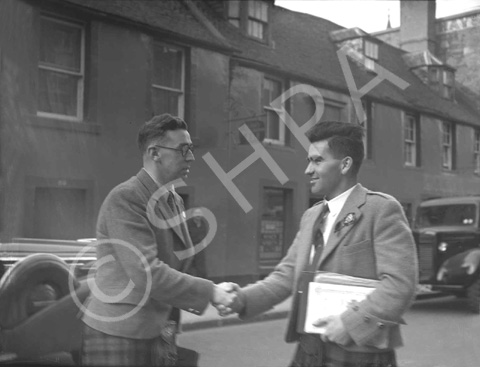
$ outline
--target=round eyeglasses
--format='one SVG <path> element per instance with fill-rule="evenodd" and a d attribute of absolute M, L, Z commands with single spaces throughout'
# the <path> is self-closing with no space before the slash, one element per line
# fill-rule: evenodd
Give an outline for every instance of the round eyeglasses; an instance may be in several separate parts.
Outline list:
<path fill-rule="evenodd" d="M 180 147 L 182 148 L 175 148 L 158 145 L 155 145 L 155 147 L 159 147 L 161 148 L 173 150 L 181 152 L 183 157 L 186 157 L 189 151 L 193 153 L 192 154 L 194 153 L 194 148 L 193 144 L 187 144 L 182 146 Z"/>

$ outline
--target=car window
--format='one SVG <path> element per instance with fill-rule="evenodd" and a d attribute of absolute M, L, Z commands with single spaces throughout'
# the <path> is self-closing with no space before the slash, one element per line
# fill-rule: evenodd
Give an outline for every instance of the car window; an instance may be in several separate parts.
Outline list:
<path fill-rule="evenodd" d="M 455 204 L 451 205 L 444 205 L 424 207 L 419 207 L 416 226 L 419 227 L 452 226 L 473 226 L 476 222 L 476 206 L 473 204 Z"/>

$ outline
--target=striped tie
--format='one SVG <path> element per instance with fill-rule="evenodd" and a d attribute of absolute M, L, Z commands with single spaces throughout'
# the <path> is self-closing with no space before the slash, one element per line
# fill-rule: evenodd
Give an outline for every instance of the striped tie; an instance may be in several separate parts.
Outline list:
<path fill-rule="evenodd" d="M 316 269 L 324 247 L 324 242 L 323 233 L 321 229 L 325 219 L 328 215 L 329 211 L 328 204 L 325 202 L 322 209 L 319 214 L 314 225 L 313 230 L 313 243 L 315 246 L 315 254 L 308 270 L 314 272 Z"/>
<path fill-rule="evenodd" d="M 169 190 L 168 193 L 167 199 L 167 203 L 172 211 L 173 212 L 175 213 L 176 211 L 176 207 L 174 194 L 173 192 Z"/>

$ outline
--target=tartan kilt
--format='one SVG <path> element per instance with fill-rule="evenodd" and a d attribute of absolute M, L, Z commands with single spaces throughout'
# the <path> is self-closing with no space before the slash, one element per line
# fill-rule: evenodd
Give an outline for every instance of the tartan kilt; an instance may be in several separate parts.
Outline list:
<path fill-rule="evenodd" d="M 177 352 L 174 337 L 169 340 L 164 335 L 151 339 L 134 339 L 110 335 L 94 329 L 83 323 L 83 329 L 82 344 L 80 354 L 81 365 L 88 366 L 175 366 L 177 361 Z"/>
<path fill-rule="evenodd" d="M 334 343 L 324 343 L 317 335 L 302 335 L 298 344 L 297 349 L 290 367 L 397 367 L 395 354 L 394 350 L 389 350 L 381 353 L 353 352 L 346 350 Z"/>

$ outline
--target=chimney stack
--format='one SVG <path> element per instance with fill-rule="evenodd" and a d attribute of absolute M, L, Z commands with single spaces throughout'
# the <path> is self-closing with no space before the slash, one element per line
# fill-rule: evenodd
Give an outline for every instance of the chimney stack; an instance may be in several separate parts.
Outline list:
<path fill-rule="evenodd" d="M 432 54 L 436 54 L 435 29 L 435 21 L 436 1 L 414 0 L 400 0 L 401 13 L 400 36 L 400 47 L 407 52 L 417 52 L 430 51 Z"/>

